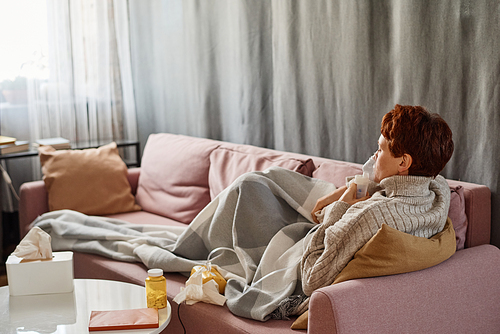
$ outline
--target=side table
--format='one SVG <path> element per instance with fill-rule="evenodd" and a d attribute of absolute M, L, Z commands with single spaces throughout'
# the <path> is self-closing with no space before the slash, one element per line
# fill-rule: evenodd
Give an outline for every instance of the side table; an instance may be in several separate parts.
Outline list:
<path fill-rule="evenodd" d="M 147 308 L 145 288 L 137 285 L 115 281 L 86 279 L 74 279 L 74 291 L 70 293 L 21 296 L 10 296 L 8 286 L 0 287 L 0 325 L 1 333 L 12 334 L 21 332 L 38 333 L 59 333 L 72 334 L 89 333 L 88 328 L 91 311 Z M 159 328 L 137 330 L 133 330 L 133 334 L 161 333 L 167 326 L 171 318 L 171 307 L 168 303 L 166 308 L 159 310 Z M 131 330 L 122 330 L 120 331 L 105 331 L 91 332 L 100 334 L 121 333 L 127 333 Z"/>
<path fill-rule="evenodd" d="M 125 161 L 128 167 L 134 166 L 136 167 L 140 167 L 141 158 L 140 155 L 140 145 L 138 141 L 130 140 L 116 140 L 117 148 L 134 147 L 135 151 L 136 159 L 137 160 L 129 162 Z M 30 142 L 30 149 L 26 151 L 16 152 L 17 153 L 0 154 L 0 160 L 5 160 L 12 159 L 38 156 L 38 149 L 33 147 Z M 87 141 L 71 142 L 71 149 L 80 149 L 97 148 L 103 145 L 108 144 L 112 142 L 111 140 L 107 141 Z"/>

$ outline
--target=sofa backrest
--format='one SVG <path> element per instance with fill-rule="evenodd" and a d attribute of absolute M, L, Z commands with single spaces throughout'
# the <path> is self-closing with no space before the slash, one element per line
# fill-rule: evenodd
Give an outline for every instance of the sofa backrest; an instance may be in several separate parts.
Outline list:
<path fill-rule="evenodd" d="M 144 210 L 161 215 L 188 224 L 206 205 L 239 176 L 249 171 L 261 171 L 272 166 L 278 166 L 299 172 L 305 175 L 312 176 L 315 166 L 309 157 L 283 152 L 247 145 L 232 144 L 214 140 L 162 133 L 150 135 L 145 147 L 141 164 L 141 172 L 137 189 L 136 198 L 138 203 Z"/>
<path fill-rule="evenodd" d="M 362 173 L 361 164 L 346 162 L 324 158 L 274 150 L 248 145 L 237 144 L 180 135 L 162 133 L 150 135 L 144 150 L 136 196 L 136 200 L 143 209 L 187 224 L 219 193 L 239 176 L 249 171 L 260 171 L 272 166 L 278 166 L 299 172 L 305 175 L 331 182 L 338 187 L 344 185 L 346 177 Z M 457 237 L 457 248 L 469 247 L 490 242 L 490 191 L 486 186 L 458 181 L 448 180 L 451 192 L 450 217 L 453 221 Z"/>
<path fill-rule="evenodd" d="M 171 218 L 188 224 L 202 208 L 206 206 L 213 197 L 239 175 L 252 170 L 261 170 L 276 164 L 304 174 L 331 182 L 338 187 L 345 183 L 345 177 L 361 173 L 361 164 L 352 163 L 294 153 L 284 152 L 247 145 L 241 145 L 206 139 L 168 134 L 155 134 L 150 136 L 143 155 L 142 167 L 127 170 L 132 192 L 144 210 Z M 491 192 L 487 186 L 461 181 L 447 180 L 450 186 L 451 202 L 449 215 L 453 222 L 457 236 L 457 248 L 475 246 L 490 243 L 491 219 Z M 19 216 L 20 234 L 21 239 L 28 232 L 31 222 L 38 216 L 48 211 L 48 197 L 43 181 L 33 181 L 22 184 L 20 188 Z"/>

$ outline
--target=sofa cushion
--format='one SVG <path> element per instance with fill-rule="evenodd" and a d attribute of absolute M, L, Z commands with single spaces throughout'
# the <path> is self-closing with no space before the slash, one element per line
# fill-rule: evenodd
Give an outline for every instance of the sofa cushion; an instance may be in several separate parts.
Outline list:
<path fill-rule="evenodd" d="M 141 172 L 136 197 L 139 204 L 146 211 L 164 216 L 174 220 L 189 224 L 193 219 L 210 201 L 210 195 L 208 181 L 208 177 L 210 162 L 209 158 L 210 154 L 220 143 L 212 140 L 163 133 L 150 135 L 144 149 L 141 165 Z"/>
<path fill-rule="evenodd" d="M 374 236 L 355 254 L 353 258 L 336 277 L 332 284 L 337 284 L 351 279 L 384 276 L 406 273 L 420 270 L 434 266 L 450 258 L 455 252 L 456 246 L 454 229 L 450 219 L 448 219 L 443 230 L 428 239 L 411 235 L 397 230 L 384 224 Z M 292 329 L 307 329 L 307 324 L 308 310 L 292 324 Z"/>
<path fill-rule="evenodd" d="M 135 212 L 120 213 L 109 215 L 104 216 L 107 217 L 121 220 L 137 225 L 148 225 L 171 226 L 179 227 L 183 229 L 187 228 L 186 224 L 179 222 L 163 216 L 148 212 L 144 211 L 133 211 Z"/>
<path fill-rule="evenodd" d="M 277 151 L 241 145 L 242 146 L 232 148 L 224 147 L 220 147 L 214 150 L 210 155 L 209 185 L 211 199 L 213 199 L 223 190 L 241 175 L 248 172 L 257 171 L 262 171 L 272 166 L 276 166 L 295 171 L 310 177 L 315 167 L 311 159 L 304 160 L 292 157 L 288 157 L 282 154 L 277 154 Z"/>
<path fill-rule="evenodd" d="M 420 270 L 439 264 L 454 254 L 456 250 L 455 236 L 453 226 L 450 219 L 448 219 L 444 228 L 442 231 L 429 238 L 418 237 L 397 230 L 384 224 L 374 236 L 355 254 L 353 258 L 335 279 L 334 283 L 339 283 L 347 280 L 356 278 L 373 277 L 398 274 Z"/>
<path fill-rule="evenodd" d="M 44 182 L 47 190 L 49 210 L 71 209 L 89 215 L 103 215 L 140 210 L 141 208 L 135 203 L 135 199 L 131 192 L 131 187 L 127 178 L 127 167 L 119 155 L 116 143 L 112 143 L 96 149 L 74 150 L 56 150 L 50 146 L 43 146 L 39 148 L 40 159 L 44 176 Z"/>
<path fill-rule="evenodd" d="M 455 232 L 456 238 L 456 242 L 457 250 L 460 250 L 464 248 L 468 223 L 467 218 L 465 211 L 465 205 L 464 190 L 462 186 L 458 185 L 459 186 L 450 186 L 451 193 L 449 214 L 448 215 L 452 221 Z"/>

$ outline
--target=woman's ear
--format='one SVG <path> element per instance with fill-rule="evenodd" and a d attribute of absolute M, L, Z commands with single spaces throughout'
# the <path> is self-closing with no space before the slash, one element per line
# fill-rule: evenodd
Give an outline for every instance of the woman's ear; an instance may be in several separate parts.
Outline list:
<path fill-rule="evenodd" d="M 412 165 L 412 158 L 409 154 L 405 153 L 406 154 L 403 154 L 401 162 L 398 167 L 398 173 L 401 175 L 407 175 L 409 171 L 410 166 Z"/>

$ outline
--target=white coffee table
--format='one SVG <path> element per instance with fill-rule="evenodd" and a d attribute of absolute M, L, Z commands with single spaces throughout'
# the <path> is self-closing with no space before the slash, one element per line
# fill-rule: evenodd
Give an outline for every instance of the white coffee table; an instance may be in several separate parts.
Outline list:
<path fill-rule="evenodd" d="M 89 333 L 88 327 L 91 311 L 147 308 L 146 301 L 145 288 L 137 285 L 115 281 L 104 280 L 74 279 L 74 291 L 70 293 L 20 296 L 10 296 L 8 286 L 0 287 L 0 330 L 1 334 L 20 333 L 59 333 L 72 334 Z M 152 329 L 109 331 L 103 331 L 91 332 L 96 334 L 125 333 L 141 334 L 146 333 L 160 333 L 169 324 L 171 317 L 171 306 L 167 302 L 167 307 L 159 310 L 159 328 Z"/>

